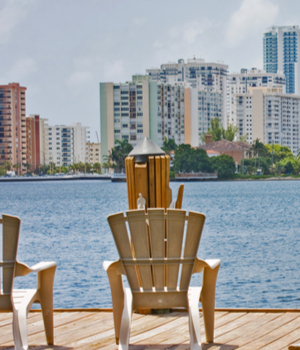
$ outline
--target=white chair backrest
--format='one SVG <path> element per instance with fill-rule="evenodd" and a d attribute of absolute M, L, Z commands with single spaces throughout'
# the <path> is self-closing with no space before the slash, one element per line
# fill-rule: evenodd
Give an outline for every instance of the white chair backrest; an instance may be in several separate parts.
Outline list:
<path fill-rule="evenodd" d="M 148 209 L 147 213 L 143 210 L 135 210 L 127 211 L 127 217 L 122 213 L 115 214 L 108 217 L 108 221 L 115 240 L 116 246 L 125 270 L 128 281 L 132 291 L 136 293 L 142 292 L 175 291 L 184 291 L 188 290 L 194 264 L 196 258 L 205 219 L 205 215 L 195 212 L 191 212 L 187 215 L 185 210 L 168 209 L 166 214 L 164 209 Z M 126 221 L 129 223 L 127 228 Z"/>
<path fill-rule="evenodd" d="M 0 259 L 0 307 L 6 308 L 12 289 L 13 285 L 14 271 L 16 263 L 16 260 L 18 244 L 20 227 L 20 219 L 16 217 L 5 215 L 0 218 L 0 224 L 2 224 L 2 238 L 0 234 L 0 240 L 2 244 Z"/>

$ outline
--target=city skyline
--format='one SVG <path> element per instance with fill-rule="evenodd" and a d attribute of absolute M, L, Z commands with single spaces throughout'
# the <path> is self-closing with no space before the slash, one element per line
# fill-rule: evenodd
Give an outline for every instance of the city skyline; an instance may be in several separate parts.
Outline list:
<path fill-rule="evenodd" d="M 91 141 L 96 141 L 95 131 L 99 131 L 99 81 L 129 81 L 134 73 L 145 73 L 146 69 L 153 67 L 158 68 L 162 62 L 175 62 L 180 58 L 186 59 L 196 57 L 212 62 L 222 61 L 229 66 L 229 73 L 245 68 L 263 68 L 263 32 L 272 25 L 298 25 L 296 15 L 300 8 L 300 4 L 295 1 L 284 2 L 280 0 L 233 1 L 226 3 L 214 0 L 208 3 L 188 1 L 183 6 L 181 2 L 165 1 L 164 6 L 158 1 L 143 3 L 136 1 L 123 2 L 117 1 L 86 1 L 83 6 L 81 1 L 72 0 L 63 2 L 53 1 L 47 3 L 34 0 L 14 1 L 2 1 L 0 8 L 0 24 L 2 52 L 1 59 L 1 83 L 18 82 L 27 88 L 27 114 L 38 114 L 56 124 L 78 122 L 91 127 Z"/>

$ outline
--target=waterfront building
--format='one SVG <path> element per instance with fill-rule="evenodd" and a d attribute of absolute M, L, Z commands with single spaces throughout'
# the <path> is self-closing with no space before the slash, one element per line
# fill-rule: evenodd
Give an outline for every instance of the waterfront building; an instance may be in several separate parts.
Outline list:
<path fill-rule="evenodd" d="M 223 100 L 223 96 L 220 92 L 208 91 L 200 90 L 192 88 L 185 88 L 185 117 L 184 119 L 185 123 L 184 127 L 185 133 L 185 143 L 189 144 L 193 147 L 197 147 L 203 144 L 202 135 L 207 132 L 210 127 L 210 120 L 216 118 L 220 118 L 222 113 Z"/>
<path fill-rule="evenodd" d="M 101 163 L 101 144 L 99 143 L 90 143 L 89 141 L 86 145 L 86 161 L 92 165 L 93 165 L 96 163 Z"/>
<path fill-rule="evenodd" d="M 300 31 L 299 26 L 273 26 L 268 28 L 263 35 L 263 58 L 264 70 L 269 73 L 284 73 L 286 80 L 286 93 L 293 94 L 300 94 L 300 63 L 299 59 L 300 37 Z"/>
<path fill-rule="evenodd" d="M 126 140 L 134 146 L 147 135 L 150 139 L 161 148 L 165 137 L 174 139 L 177 144 L 185 143 L 185 110 L 184 106 L 185 100 L 185 90 L 183 84 L 169 84 L 150 80 L 149 76 L 133 76 L 132 82 L 122 83 L 100 83 L 100 113 L 101 135 L 101 165 L 106 161 L 106 157 L 111 149 L 115 146 L 117 140 L 123 141 Z"/>
<path fill-rule="evenodd" d="M 294 155 L 297 155 L 300 145 L 300 135 L 299 131 L 300 119 L 300 96 L 297 95 L 283 94 L 281 88 L 266 88 L 250 87 L 248 93 L 239 94 L 235 94 L 233 102 L 233 116 L 237 123 L 239 136 L 248 135 L 247 140 L 251 144 L 257 137 L 261 142 L 271 144 L 273 143 L 286 146 L 290 148 Z"/>
<path fill-rule="evenodd" d="M 206 135 L 206 141 L 205 145 L 202 145 L 198 148 L 204 149 L 207 153 L 209 157 L 225 154 L 231 156 L 234 160 L 236 164 L 241 164 L 242 159 L 249 158 L 249 152 L 251 147 L 248 143 L 242 142 L 234 142 L 226 140 L 221 140 L 213 142 L 209 137 L 211 135 Z"/>
<path fill-rule="evenodd" d="M 146 71 L 152 81 L 155 81 L 163 83 L 174 84 L 183 83 L 186 88 L 195 89 L 199 91 L 203 91 L 215 93 L 219 93 L 221 97 L 221 109 L 219 117 L 220 121 L 224 128 L 227 128 L 227 77 L 228 65 L 221 63 L 205 62 L 205 59 L 188 59 L 186 63 L 183 59 L 179 59 L 177 63 L 170 62 L 165 64 L 162 64 L 160 68 L 155 68 L 147 69 Z M 196 112 L 192 117 L 192 119 L 198 119 L 198 115 Z M 197 101 L 196 99 L 194 108 L 196 109 Z M 219 104 L 215 107 L 219 110 Z M 215 108 L 212 103 L 211 108 Z"/>
<path fill-rule="evenodd" d="M 26 118 L 26 152 L 27 166 L 28 166 L 27 170 L 33 171 L 39 167 L 40 163 L 40 119 L 39 115 L 31 115 L 27 117 Z"/>
<path fill-rule="evenodd" d="M 249 92 L 249 88 L 254 87 L 268 87 L 270 88 L 277 87 L 281 88 L 283 93 L 285 93 L 286 86 L 285 83 L 285 77 L 283 73 L 279 74 L 275 73 L 268 73 L 264 70 L 260 70 L 253 68 L 249 70 L 245 69 L 241 69 L 240 73 L 232 73 L 228 75 L 228 123 L 232 124 L 237 125 L 237 121 L 234 117 L 234 111 L 233 109 L 235 96 L 236 94 L 247 93 Z"/>
<path fill-rule="evenodd" d="M 45 125 L 48 135 L 49 162 L 53 162 L 57 166 L 68 166 L 72 164 L 81 162 L 84 163 L 86 162 L 86 143 L 89 142 L 89 134 L 88 127 L 81 126 L 81 123 L 73 123 L 72 126 L 61 125 L 57 125 L 53 126 Z"/>
<path fill-rule="evenodd" d="M 40 130 L 39 135 L 40 133 L 40 164 L 45 165 L 49 164 L 49 138 L 48 123 L 48 119 L 40 118 L 39 122 Z"/>
<path fill-rule="evenodd" d="M 26 156 L 26 94 L 25 96 L 26 87 L 22 87 L 17 83 L 10 83 L 7 85 L 0 85 L 0 165 L 4 165 L 8 162 L 12 166 L 17 164 L 17 172 L 23 174 L 26 170 L 25 165 L 27 161 Z"/>

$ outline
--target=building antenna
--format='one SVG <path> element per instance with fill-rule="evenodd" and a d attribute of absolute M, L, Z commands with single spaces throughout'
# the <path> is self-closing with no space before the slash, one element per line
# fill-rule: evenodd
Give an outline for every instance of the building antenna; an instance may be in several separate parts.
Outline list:
<path fill-rule="evenodd" d="M 98 133 L 99 132 L 95 131 L 96 132 L 96 136 L 99 144 L 100 144 Z"/>

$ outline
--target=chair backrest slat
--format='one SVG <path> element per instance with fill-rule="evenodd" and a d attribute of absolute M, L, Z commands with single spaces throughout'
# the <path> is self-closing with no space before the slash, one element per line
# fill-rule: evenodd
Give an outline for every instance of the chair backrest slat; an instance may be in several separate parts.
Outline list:
<path fill-rule="evenodd" d="M 183 210 L 168 210 L 167 213 L 167 258 L 176 258 L 180 259 L 181 255 L 183 237 L 184 233 L 186 212 Z M 166 280 L 167 278 L 166 285 L 168 290 L 176 290 L 177 286 L 180 263 L 172 265 L 168 265 L 166 268 L 167 272 Z"/>
<path fill-rule="evenodd" d="M 20 220 L 19 218 L 6 215 L 2 215 L 2 259 L 3 263 L 2 272 L 2 290 L 4 294 L 10 294 L 12 289 L 13 283 L 14 271 L 17 253 L 18 244 L 20 227 Z M 0 277 L 1 279 L 1 272 Z"/>
<path fill-rule="evenodd" d="M 118 213 L 108 217 L 108 221 L 114 238 L 119 255 L 123 259 L 133 259 L 131 247 L 129 239 L 125 219 L 123 213 Z M 128 280 L 130 286 L 132 290 L 139 290 L 140 286 L 139 287 L 139 282 L 135 266 L 124 266 Z"/>
<path fill-rule="evenodd" d="M 148 209 L 147 215 L 144 210 L 133 210 L 127 212 L 127 219 L 130 233 L 127 229 L 126 218 L 122 213 L 112 215 L 108 217 L 109 224 L 111 228 L 121 260 L 125 270 L 129 284 L 133 292 L 176 291 L 187 291 L 189 286 L 193 267 L 195 262 L 203 228 L 205 219 L 204 215 L 199 213 L 191 212 L 186 217 L 186 211 L 175 209 L 168 209 L 166 215 L 164 208 Z"/>
<path fill-rule="evenodd" d="M 190 211 L 189 213 L 186 234 L 185 245 L 184 249 L 183 258 L 196 258 L 198 249 L 205 220 L 205 216 L 202 214 Z M 182 267 L 180 286 L 180 289 L 187 289 L 190 283 L 191 276 L 193 267 L 193 265 L 189 264 L 183 264 Z"/>
<path fill-rule="evenodd" d="M 165 245 L 165 226 L 166 226 L 164 209 L 148 209 L 149 227 L 150 244 L 151 250 L 151 255 L 153 259 L 164 259 L 166 250 Z M 153 271 L 153 275 L 154 285 L 157 291 L 163 291 L 165 284 L 165 266 L 163 265 L 152 266 Z"/>
<path fill-rule="evenodd" d="M 148 229 L 146 221 L 145 210 L 137 210 L 135 211 L 128 211 L 127 213 L 128 223 L 130 230 L 135 257 L 137 259 L 150 259 L 150 245 L 149 238 Z M 152 277 L 152 273 L 150 264 L 138 266 L 139 273 L 141 285 L 144 291 L 152 291 L 153 284 Z"/>

